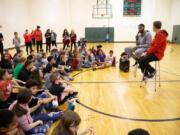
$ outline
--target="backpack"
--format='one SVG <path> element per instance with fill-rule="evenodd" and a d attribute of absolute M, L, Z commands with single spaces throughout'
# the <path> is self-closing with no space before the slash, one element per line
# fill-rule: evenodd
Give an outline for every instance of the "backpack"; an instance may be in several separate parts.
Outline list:
<path fill-rule="evenodd" d="M 119 62 L 119 67 L 120 71 L 127 72 L 129 72 L 130 62 L 128 56 L 124 51 L 121 55 Z"/>

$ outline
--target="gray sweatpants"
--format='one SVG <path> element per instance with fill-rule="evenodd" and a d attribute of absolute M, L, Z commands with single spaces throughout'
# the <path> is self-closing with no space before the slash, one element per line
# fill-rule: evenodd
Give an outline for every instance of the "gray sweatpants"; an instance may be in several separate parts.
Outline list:
<path fill-rule="evenodd" d="M 148 48 L 134 47 L 127 47 L 126 49 L 125 47 L 125 52 L 128 54 L 129 58 L 132 57 L 135 59 L 140 58 L 143 52 L 144 53 L 147 49 Z"/>

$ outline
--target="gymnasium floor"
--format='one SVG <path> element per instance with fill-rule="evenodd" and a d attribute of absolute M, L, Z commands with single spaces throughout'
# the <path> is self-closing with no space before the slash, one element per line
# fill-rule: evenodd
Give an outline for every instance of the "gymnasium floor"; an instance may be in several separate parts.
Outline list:
<path fill-rule="evenodd" d="M 161 87 L 158 87 L 156 92 L 154 92 L 154 84 L 153 79 L 149 80 L 145 87 L 144 83 L 142 88 L 140 88 L 140 81 L 142 76 L 139 70 L 137 71 L 137 75 L 138 76 L 134 77 L 134 67 L 131 67 L 129 73 L 124 73 L 120 72 L 118 66 L 105 69 L 99 70 L 94 71 L 85 69 L 82 71 L 72 73 L 75 79 L 72 83 L 75 88 L 79 90 L 79 100 L 81 104 L 77 104 L 76 111 L 81 115 L 82 121 L 80 128 L 80 132 L 88 127 L 92 126 L 94 127 L 95 135 L 127 135 L 128 131 L 137 128 L 143 128 L 148 130 L 151 135 L 180 135 L 180 52 L 180 46 L 176 45 L 171 45 L 169 44 L 166 50 L 165 57 L 160 63 Z M 125 47 L 135 45 L 132 43 L 103 43 L 103 49 L 107 53 L 112 48 L 118 61 L 121 53 Z M 94 43 L 92 44 L 88 44 L 88 47 L 98 45 L 98 43 Z M 131 61 L 131 65 L 133 65 L 135 61 Z"/>
<path fill-rule="evenodd" d="M 91 126 L 93 126 L 95 131 L 95 135 L 127 135 L 128 131 L 129 131 L 135 128 L 142 128 L 146 129 L 153 135 L 180 135 L 180 52 L 180 46 L 176 45 L 168 45 L 164 59 L 160 62 L 161 88 L 157 88 L 157 92 L 154 92 L 154 84 L 153 79 L 148 81 L 147 86 L 143 85 L 142 89 L 139 82 L 142 76 L 139 70 L 137 72 L 137 77 L 134 77 L 134 67 L 131 68 L 129 73 L 123 73 L 119 71 L 118 66 L 100 70 L 94 71 L 91 70 L 89 71 L 84 70 L 83 72 L 74 73 L 75 77 L 73 84 L 73 86 L 79 90 L 79 99 L 82 104 L 95 110 L 93 111 L 88 109 L 81 105 L 77 104 L 77 111 L 80 115 L 82 119 L 81 129 Z M 120 43 L 108 44 L 103 44 L 103 48 L 107 53 L 111 49 L 115 50 L 115 55 L 119 61 L 119 56 L 125 47 L 135 45 L 128 43 L 124 44 Z M 131 61 L 131 66 L 135 62 Z M 87 45 L 92 47 L 92 44 Z"/>

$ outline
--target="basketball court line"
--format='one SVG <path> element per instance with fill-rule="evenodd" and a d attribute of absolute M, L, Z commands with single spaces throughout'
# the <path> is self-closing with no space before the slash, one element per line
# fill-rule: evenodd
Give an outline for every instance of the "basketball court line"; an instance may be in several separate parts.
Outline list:
<path fill-rule="evenodd" d="M 131 121 L 142 122 L 168 122 L 179 121 L 180 119 L 180 117 L 175 118 L 171 118 L 155 119 L 151 119 L 139 118 L 135 118 L 120 116 L 112 114 L 111 114 L 97 110 L 82 103 L 78 100 L 76 102 L 81 106 L 89 110 L 102 115 L 114 118 L 125 120 Z M 83 81 L 85 82 L 71 82 L 75 84 L 76 84 L 80 83 L 78 84 L 87 84 L 102 83 L 106 84 L 104 83 L 140 83 L 140 81 L 115 81 L 99 82 L 101 81 L 97 82 L 97 81 L 92 82 L 88 81 Z M 179 82 L 180 82 L 179 78 L 178 80 L 164 80 L 160 82 L 168 83 Z M 92 70 L 93 69 L 89 69 L 82 71 L 72 76 L 75 77 L 81 74 L 82 73 Z M 166 72 L 167 73 L 173 75 L 180 76 L 180 75 L 178 75 L 174 73 Z M 153 82 L 155 81 L 151 81 L 149 82 Z"/>

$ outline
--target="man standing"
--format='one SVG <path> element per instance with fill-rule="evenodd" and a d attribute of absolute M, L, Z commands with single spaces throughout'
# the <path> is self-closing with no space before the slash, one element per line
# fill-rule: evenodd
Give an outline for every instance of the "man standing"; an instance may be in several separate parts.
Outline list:
<path fill-rule="evenodd" d="M 3 41 L 4 39 L 2 33 L 0 33 L 0 50 L 1 58 L 2 60 L 3 52 Z M 1 24 L 0 27 L 1 28 L 2 28 Z"/>
<path fill-rule="evenodd" d="M 138 27 L 138 32 L 136 36 L 136 45 L 135 47 L 131 47 L 125 48 L 125 52 L 128 54 L 129 58 L 131 57 L 136 60 L 140 58 L 143 53 L 149 48 L 152 41 L 152 36 L 150 32 L 146 30 L 145 29 L 145 25 L 143 24 L 139 24 Z"/>
<path fill-rule="evenodd" d="M 36 40 L 37 50 L 37 54 L 39 51 L 39 47 L 41 51 L 42 49 L 42 33 L 40 29 L 40 26 L 37 26 L 37 28 L 34 32 L 35 40 Z"/>
<path fill-rule="evenodd" d="M 162 23 L 159 21 L 155 21 L 153 24 L 153 31 L 156 33 L 151 45 L 151 46 L 147 51 L 143 53 L 141 58 L 138 60 L 140 69 L 143 74 L 143 80 L 147 80 L 147 78 L 153 78 L 156 73 L 155 69 L 149 64 L 150 62 L 154 61 L 158 61 L 162 59 L 163 58 L 166 47 L 167 42 L 167 38 L 168 34 L 166 30 L 161 30 Z"/>

